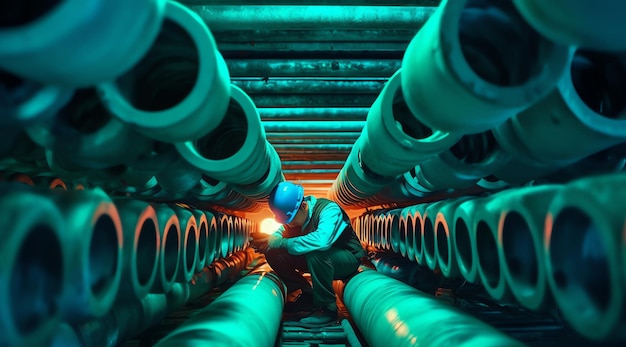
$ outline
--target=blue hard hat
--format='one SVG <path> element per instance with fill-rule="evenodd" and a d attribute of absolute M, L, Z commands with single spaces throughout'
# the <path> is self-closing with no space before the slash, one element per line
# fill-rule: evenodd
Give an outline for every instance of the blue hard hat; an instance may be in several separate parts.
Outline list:
<path fill-rule="evenodd" d="M 289 182 L 282 182 L 276 185 L 270 194 L 268 203 L 270 208 L 274 214 L 276 221 L 282 224 L 287 224 L 291 222 L 299 209 L 304 197 L 304 190 L 302 186 Z"/>

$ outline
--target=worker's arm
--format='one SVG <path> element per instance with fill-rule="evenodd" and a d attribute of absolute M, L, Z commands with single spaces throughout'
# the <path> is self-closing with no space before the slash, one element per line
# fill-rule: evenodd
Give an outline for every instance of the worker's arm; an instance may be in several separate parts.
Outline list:
<path fill-rule="evenodd" d="M 325 250 L 329 249 L 332 245 L 339 237 L 347 225 L 342 218 L 342 212 L 338 205 L 334 204 L 329 204 L 321 212 L 317 229 L 305 235 L 291 238 L 283 239 L 280 241 L 280 246 L 286 248 L 290 254 L 299 255 L 315 251 Z"/>

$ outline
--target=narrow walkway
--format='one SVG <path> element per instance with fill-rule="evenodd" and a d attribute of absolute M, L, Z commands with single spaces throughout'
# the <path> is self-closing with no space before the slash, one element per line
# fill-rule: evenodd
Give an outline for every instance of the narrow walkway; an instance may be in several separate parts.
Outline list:
<path fill-rule="evenodd" d="M 276 346 L 328 347 L 338 347 L 342 346 L 357 347 L 362 347 L 350 322 L 346 319 L 342 319 L 340 323 L 338 322 L 321 327 L 308 327 L 300 325 L 298 322 L 290 321 L 283 322 L 281 325 L 281 334 L 278 338 Z"/>

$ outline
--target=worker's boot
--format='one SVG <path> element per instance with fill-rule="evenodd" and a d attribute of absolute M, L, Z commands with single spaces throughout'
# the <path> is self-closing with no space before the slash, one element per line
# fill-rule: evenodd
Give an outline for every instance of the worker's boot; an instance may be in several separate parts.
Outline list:
<path fill-rule="evenodd" d="M 336 307 L 329 308 L 325 307 L 321 307 L 316 310 L 309 316 L 305 318 L 303 318 L 299 321 L 302 325 L 306 325 L 317 326 L 326 325 L 337 321 L 338 317 Z"/>

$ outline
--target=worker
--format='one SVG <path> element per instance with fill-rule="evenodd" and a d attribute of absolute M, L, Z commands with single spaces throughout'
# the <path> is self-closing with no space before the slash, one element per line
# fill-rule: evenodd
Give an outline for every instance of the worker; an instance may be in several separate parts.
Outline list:
<path fill-rule="evenodd" d="M 268 263 L 286 285 L 289 293 L 300 291 L 301 295 L 296 301 L 288 304 L 304 307 L 310 302 L 308 315 L 299 321 L 306 325 L 322 325 L 334 322 L 338 319 L 335 295 L 332 284 L 333 279 L 345 279 L 356 273 L 365 252 L 352 227 L 348 215 L 334 202 L 327 199 L 304 196 L 304 190 L 302 186 L 289 182 L 281 182 L 271 191 L 268 202 L 276 221 L 282 224 L 272 235 L 254 233 L 250 243 L 253 248 L 265 254 Z M 310 272 L 311 283 L 301 275 Z"/>

